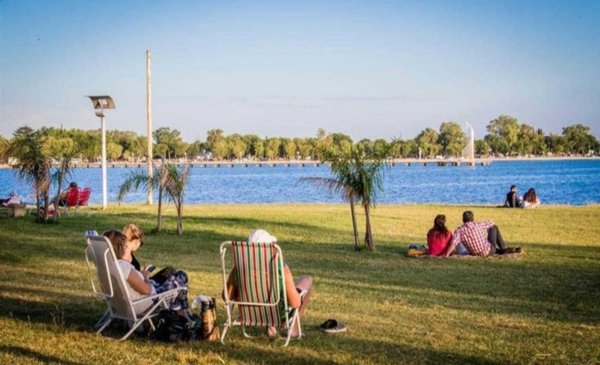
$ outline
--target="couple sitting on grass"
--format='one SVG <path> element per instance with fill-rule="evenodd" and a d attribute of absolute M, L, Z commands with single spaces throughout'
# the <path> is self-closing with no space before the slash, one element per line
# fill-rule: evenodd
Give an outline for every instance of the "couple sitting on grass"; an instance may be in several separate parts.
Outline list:
<path fill-rule="evenodd" d="M 122 231 L 112 230 L 104 232 L 104 236 L 108 238 L 112 245 L 120 268 L 126 281 L 128 293 L 133 300 L 146 296 L 153 295 L 181 286 L 188 287 L 188 277 L 185 272 L 169 267 L 164 268 L 154 275 L 150 276 L 151 271 L 155 268 L 151 265 L 147 265 L 142 269 L 134 254 L 143 244 L 144 235 L 141 229 L 135 225 L 129 224 Z M 312 278 L 308 276 L 301 276 L 295 284 L 289 267 L 284 265 L 284 279 L 286 284 L 287 300 L 290 306 L 299 310 L 301 317 L 309 302 L 312 284 Z M 184 318 L 190 323 L 195 319 L 189 309 L 186 291 L 181 291 L 171 304 L 171 309 Z M 276 242 L 276 238 L 263 230 L 257 230 L 250 233 L 247 242 L 256 242 L 267 243 Z M 227 282 L 227 290 L 230 299 L 237 299 L 238 295 L 232 271 Z M 138 314 L 143 313 L 152 303 L 145 302 L 143 307 L 134 308 Z M 270 336 L 277 336 L 277 328 L 269 327 L 266 332 Z M 298 329 L 294 327 L 292 331 L 292 337 L 298 337 Z M 308 294 L 301 300 L 299 293 L 305 290 Z"/>
<path fill-rule="evenodd" d="M 457 228 L 454 233 L 447 229 L 445 225 L 446 219 L 445 215 L 437 215 L 434 220 L 434 226 L 429 231 L 427 235 L 428 254 L 432 256 L 449 256 L 454 253 L 460 255 L 488 256 L 488 255 L 512 253 L 521 253 L 521 247 L 506 247 L 505 243 L 502 237 L 499 229 L 492 221 L 478 222 L 474 222 L 474 215 L 472 211 L 465 211 L 463 214 L 463 225 Z"/>

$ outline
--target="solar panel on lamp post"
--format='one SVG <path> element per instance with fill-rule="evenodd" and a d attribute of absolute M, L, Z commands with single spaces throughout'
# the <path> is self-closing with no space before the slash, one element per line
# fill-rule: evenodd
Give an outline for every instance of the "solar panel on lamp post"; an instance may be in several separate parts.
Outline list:
<path fill-rule="evenodd" d="M 110 96 L 105 95 L 103 96 L 88 96 L 92 101 L 96 116 L 100 118 L 101 124 L 101 135 L 102 139 L 101 152 L 102 181 L 102 209 L 107 209 L 107 177 L 106 154 L 106 131 L 104 117 L 105 117 L 104 112 L 105 109 L 114 109 L 115 105 L 114 102 Z"/>

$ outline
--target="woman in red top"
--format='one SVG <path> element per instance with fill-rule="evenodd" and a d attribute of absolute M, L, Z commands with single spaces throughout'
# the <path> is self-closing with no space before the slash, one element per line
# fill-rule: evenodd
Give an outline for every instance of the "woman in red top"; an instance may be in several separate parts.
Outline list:
<path fill-rule="evenodd" d="M 452 235 L 451 231 L 447 229 L 445 225 L 446 219 L 445 215 L 437 215 L 434 220 L 434 225 L 429 231 L 427 235 L 428 254 L 432 256 L 440 256 L 444 255 L 452 240 Z"/>

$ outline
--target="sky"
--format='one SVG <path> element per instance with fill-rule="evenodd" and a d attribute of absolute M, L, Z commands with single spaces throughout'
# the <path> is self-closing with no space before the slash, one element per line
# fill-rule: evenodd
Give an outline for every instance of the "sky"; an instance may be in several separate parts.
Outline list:
<path fill-rule="evenodd" d="M 600 139 L 600 1 L 376 1 L 284 1 L 163 1 L 0 0 L 0 134 L 8 138 L 19 126 L 97 129 L 100 124 L 86 95 L 111 95 L 117 108 L 106 113 L 107 128 L 146 133 L 146 49 L 152 51 L 153 128 L 168 127 L 180 130 L 185 141 L 204 140 L 209 129 L 220 128 L 226 133 L 256 134 L 262 137 L 315 137 L 319 128 L 347 134 L 356 140 L 364 138 L 413 138 L 426 127 L 437 129 L 443 121 L 472 124 L 477 138 L 485 136 L 487 123 L 501 114 L 508 114 L 547 133 L 560 133 L 565 126 L 580 123 L 591 127 L 592 133 Z"/>

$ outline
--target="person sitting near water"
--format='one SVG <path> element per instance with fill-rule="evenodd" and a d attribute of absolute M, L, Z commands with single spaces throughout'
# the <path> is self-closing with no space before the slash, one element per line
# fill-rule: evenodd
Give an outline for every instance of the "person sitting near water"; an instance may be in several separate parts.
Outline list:
<path fill-rule="evenodd" d="M 59 213 L 58 208 L 59 206 L 63 207 L 67 205 L 67 198 L 71 191 L 78 191 L 78 187 L 77 183 L 73 181 L 74 182 L 70 182 L 69 187 L 64 191 L 60 193 L 52 199 L 52 202 L 54 206 L 55 211 Z"/>
<path fill-rule="evenodd" d="M 285 264 L 283 272 L 286 289 L 287 303 L 293 308 L 298 309 L 298 314 L 301 318 L 309 303 L 312 290 L 312 280 L 311 276 L 305 275 L 300 277 L 295 284 L 292 273 L 287 264 Z M 264 230 L 260 229 L 249 233 L 248 242 L 261 243 L 276 243 L 277 239 Z M 228 277 L 227 284 L 227 294 L 230 299 L 237 300 L 239 299 L 234 275 L 235 273 L 233 268 Z M 278 335 L 276 327 L 267 327 L 267 336 L 273 337 Z M 298 337 L 299 332 L 296 323 L 292 329 L 291 337 Z M 307 293 L 302 299 L 298 293 L 303 291 Z"/>
<path fill-rule="evenodd" d="M 523 197 L 523 208 L 534 208 L 538 207 L 541 203 L 540 199 L 539 199 L 534 188 L 530 188 L 525 194 Z"/>
<path fill-rule="evenodd" d="M 486 256 L 495 254 L 516 253 L 521 253 L 521 247 L 506 247 L 505 243 L 499 229 L 492 221 L 478 222 L 474 222 L 474 215 L 472 211 L 465 211 L 463 214 L 463 225 L 456 229 L 454 233 L 451 245 L 446 254 L 447 255 L 451 254 L 457 245 L 461 244 L 468 249 L 471 255 L 480 256 Z"/>
<path fill-rule="evenodd" d="M 142 245 L 143 239 L 143 231 L 134 225 L 131 225 L 141 233 L 137 236 L 132 236 L 129 240 L 124 233 L 116 230 L 110 230 L 103 233 L 103 236 L 107 237 L 111 243 L 118 261 L 119 266 L 127 284 L 127 289 L 131 299 L 135 300 L 145 296 L 155 295 L 175 288 L 183 286 L 187 287 L 188 281 L 188 277 L 183 271 L 179 271 L 168 267 L 160 271 L 151 277 L 152 265 L 148 265 L 141 271 L 135 268 L 132 263 L 133 257 L 133 252 L 137 250 Z M 170 304 L 170 308 L 189 321 L 193 321 L 188 308 L 187 290 L 183 290 L 179 294 Z M 150 302 L 139 303 L 135 309 L 138 314 L 143 312 L 153 304 Z"/>
<path fill-rule="evenodd" d="M 446 219 L 445 215 L 437 215 L 434 220 L 433 227 L 428 231 L 427 236 L 427 243 L 428 249 L 427 254 L 433 256 L 441 256 L 445 254 L 451 243 L 452 239 L 452 233 L 445 225 Z"/>
<path fill-rule="evenodd" d="M 428 247 L 427 254 L 431 256 L 447 256 L 447 252 L 451 245 L 452 239 L 452 232 L 445 226 L 446 219 L 445 215 L 437 215 L 434 220 L 434 226 L 428 231 L 427 238 L 427 245 Z M 459 255 L 466 255 L 470 253 L 459 243 L 453 252 Z"/>
<path fill-rule="evenodd" d="M 506 195 L 506 199 L 504 205 L 504 207 L 510 207 L 514 208 L 521 207 L 521 200 L 518 194 L 516 185 L 511 185 L 509 192 Z"/>

